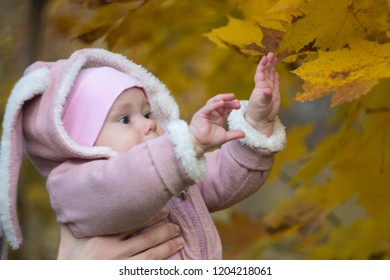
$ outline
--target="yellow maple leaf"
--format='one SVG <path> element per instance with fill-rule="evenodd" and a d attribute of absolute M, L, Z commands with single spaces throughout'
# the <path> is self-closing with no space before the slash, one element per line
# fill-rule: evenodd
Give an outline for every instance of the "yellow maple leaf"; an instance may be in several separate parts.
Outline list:
<path fill-rule="evenodd" d="M 319 58 L 303 65 L 293 72 L 305 81 L 304 86 L 304 92 L 297 95 L 295 100 L 302 101 L 314 100 L 333 92 L 335 93 L 332 99 L 332 106 L 356 99 L 366 94 L 377 83 L 379 78 L 383 78 L 390 77 L 390 43 L 381 45 L 375 42 L 371 42 L 363 40 L 353 40 L 350 44 L 350 48 L 328 52 L 319 51 Z"/>
<path fill-rule="evenodd" d="M 253 19 L 257 18 L 261 15 L 262 15 L 269 9 L 279 1 L 277 0 L 240 0 L 239 3 L 240 9 L 242 10 L 244 17 L 245 18 L 249 19 L 249 18 Z"/>
<path fill-rule="evenodd" d="M 375 6 L 371 0 L 341 0 L 336 3 L 331 1 L 313 0 L 302 2 L 300 8 L 305 15 L 286 28 L 286 33 L 279 47 L 279 53 L 297 53 L 307 50 L 316 51 L 319 49 L 328 51 L 338 49 L 343 47 L 349 43 L 350 38 L 358 38 L 362 39 L 371 38 L 375 38 L 388 30 L 388 20 L 389 8 L 385 0 L 381 0 L 375 1 Z"/>
<path fill-rule="evenodd" d="M 243 19 L 238 19 L 230 17 L 227 25 L 215 29 L 204 35 L 220 47 L 228 47 L 232 48 L 246 56 L 257 56 L 265 54 L 271 51 L 275 52 L 284 34 L 285 25 L 291 21 L 291 9 L 287 5 L 285 10 L 267 11 L 279 1 L 273 0 L 241 0 L 240 5 L 243 15 Z"/>
<path fill-rule="evenodd" d="M 299 14 L 298 7 L 298 1 L 302 0 L 295 0 L 290 3 L 292 1 L 266 0 L 240 0 L 240 7 L 243 13 L 244 19 L 250 20 L 254 20 L 264 26 L 269 27 L 280 30 L 284 30 L 281 24 L 290 22 L 293 14 Z"/>
<path fill-rule="evenodd" d="M 286 11 L 292 12 L 294 13 L 290 13 L 291 15 L 296 16 L 300 15 L 302 13 L 299 8 L 299 7 L 304 0 L 279 0 L 271 7 L 267 10 L 268 13 L 273 12 L 271 13 L 275 12 L 278 13 Z"/>
<path fill-rule="evenodd" d="M 253 50 L 246 48 L 245 50 L 242 46 L 254 45 L 261 46 L 261 41 L 263 37 L 261 30 L 258 24 L 254 20 L 249 21 L 237 19 L 230 17 L 228 23 L 226 26 L 214 29 L 210 32 L 204 35 L 213 42 L 219 47 L 231 47 L 236 49 L 245 54 L 253 56 L 257 54 L 257 50 Z"/>

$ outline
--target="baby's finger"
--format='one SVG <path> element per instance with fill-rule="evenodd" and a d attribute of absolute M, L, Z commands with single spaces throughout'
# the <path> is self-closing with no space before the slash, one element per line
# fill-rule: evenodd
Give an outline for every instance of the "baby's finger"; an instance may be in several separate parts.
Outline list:
<path fill-rule="evenodd" d="M 273 66 L 277 67 L 276 66 L 278 62 L 278 60 L 277 56 L 273 55 L 273 59 L 272 62 Z"/>
<path fill-rule="evenodd" d="M 245 133 L 243 131 L 239 130 L 230 130 L 226 132 L 226 142 L 234 140 L 240 139 L 245 137 Z"/>
<path fill-rule="evenodd" d="M 272 52 L 271 54 L 270 52 L 267 56 L 268 60 L 268 62 L 264 69 L 264 73 L 266 81 L 268 79 L 270 79 L 271 73 L 272 63 L 271 63 L 273 56 Z"/>
<path fill-rule="evenodd" d="M 229 101 L 225 101 L 224 104 L 224 108 L 229 109 L 238 109 L 242 106 L 241 105 L 240 101 L 236 99 L 237 100 Z"/>
<path fill-rule="evenodd" d="M 205 113 L 208 114 L 211 112 L 223 107 L 224 103 L 224 101 L 222 100 L 215 100 L 210 99 L 203 108 Z"/>
<path fill-rule="evenodd" d="M 264 81 L 265 79 L 265 73 L 264 73 L 266 65 L 267 65 L 268 61 L 268 60 L 267 56 L 263 56 L 260 61 L 258 65 L 255 73 L 254 80 L 255 84 L 259 81 Z"/>
<path fill-rule="evenodd" d="M 274 56 L 273 52 L 269 52 L 267 55 L 267 56 L 269 63 L 273 64 L 274 58 L 275 60 L 275 54 Z"/>
<path fill-rule="evenodd" d="M 274 74 L 274 84 L 275 92 L 279 93 L 279 89 L 281 88 L 279 88 L 280 82 L 279 74 L 280 73 L 276 72 Z"/>
<path fill-rule="evenodd" d="M 228 109 L 234 108 L 232 109 L 238 108 L 236 109 L 240 108 L 240 104 L 238 100 L 228 101 L 220 100 L 208 103 L 204 106 L 204 113 L 206 114 L 210 114 L 215 111 L 217 111 L 220 113 Z"/>
<path fill-rule="evenodd" d="M 270 61 L 269 65 L 270 69 L 270 74 L 269 78 L 271 82 L 272 87 L 274 84 L 274 79 L 276 63 L 277 59 L 276 58 L 272 53 L 269 54 L 272 54 L 272 55 L 269 61 Z"/>
<path fill-rule="evenodd" d="M 260 67 L 264 67 L 268 64 L 269 60 L 268 62 L 268 58 L 267 56 L 263 56 L 260 61 L 259 64 Z"/>
<path fill-rule="evenodd" d="M 206 103 L 207 104 L 213 103 L 221 101 L 230 101 L 235 99 L 235 94 L 233 93 L 222 93 L 224 94 L 219 94 L 209 99 Z"/>

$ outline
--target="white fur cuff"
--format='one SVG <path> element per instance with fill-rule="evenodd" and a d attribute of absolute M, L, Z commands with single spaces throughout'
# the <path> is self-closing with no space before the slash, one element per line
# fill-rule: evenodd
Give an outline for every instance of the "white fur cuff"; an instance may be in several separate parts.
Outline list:
<path fill-rule="evenodd" d="M 175 147 L 175 154 L 177 159 L 179 159 L 185 171 L 190 178 L 197 182 L 201 180 L 204 176 L 207 170 L 206 165 L 206 160 L 203 155 L 199 160 L 196 156 L 189 128 L 186 122 L 182 120 L 176 120 L 171 122 L 167 126 L 167 130 L 169 134 L 169 137 Z"/>
<path fill-rule="evenodd" d="M 264 135 L 260 133 L 255 129 L 246 121 L 244 117 L 247 110 L 248 101 L 241 101 L 241 108 L 238 110 L 233 110 L 228 118 L 229 130 L 240 130 L 245 133 L 246 137 L 242 139 L 240 139 L 241 143 L 245 144 L 253 148 L 262 148 L 267 149 L 272 152 L 277 152 L 283 150 L 285 146 L 286 142 L 286 137 L 285 128 L 280 121 L 278 117 L 276 117 L 274 125 L 273 134 L 269 137 Z"/>

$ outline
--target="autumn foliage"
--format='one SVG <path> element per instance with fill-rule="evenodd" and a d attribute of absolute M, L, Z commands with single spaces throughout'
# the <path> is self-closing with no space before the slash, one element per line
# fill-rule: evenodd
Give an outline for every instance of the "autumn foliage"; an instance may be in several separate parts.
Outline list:
<path fill-rule="evenodd" d="M 103 47 L 126 55 L 149 69 L 168 85 L 180 105 L 183 118 L 187 119 L 210 96 L 220 92 L 234 92 L 242 99 L 248 98 L 252 87 L 255 62 L 270 50 L 278 56 L 283 101 L 281 115 L 288 128 L 288 147 L 277 155 L 274 169 L 267 184 L 258 196 L 231 210 L 214 216 L 221 235 L 225 259 L 264 259 L 268 258 L 321 259 L 390 259 L 390 11 L 390 2 L 385 0 L 342 0 L 336 1 L 314 0 L 234 0 L 224 1 L 210 0 L 190 1 L 168 0 L 157 1 L 139 0 L 104 1 L 92 0 L 54 0 L 46 2 L 37 59 L 56 59 L 82 47 Z M 260 201 L 266 201 L 271 188 L 281 183 L 283 191 L 270 198 L 274 203 L 263 210 Z M 297 108 L 303 111 L 311 108 L 312 115 L 306 113 L 307 119 L 298 121 L 291 114 Z M 329 107 L 322 114 L 318 107 L 320 101 L 329 103 Z M 322 124 L 320 136 L 312 138 L 318 132 L 319 116 Z M 40 191 L 31 196 L 43 200 Z M 26 205 L 21 202 L 21 207 L 31 207 L 31 203 Z M 34 185 L 22 189 L 31 191 Z"/>

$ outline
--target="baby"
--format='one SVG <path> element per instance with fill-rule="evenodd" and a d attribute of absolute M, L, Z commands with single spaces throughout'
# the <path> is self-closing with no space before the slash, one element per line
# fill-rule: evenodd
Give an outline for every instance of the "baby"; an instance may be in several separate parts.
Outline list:
<path fill-rule="evenodd" d="M 52 206 L 60 223 L 67 225 L 77 238 L 125 232 L 148 220 L 165 207 L 169 207 L 170 215 L 162 223 L 172 222 L 180 226 L 185 247 L 170 259 L 222 259 L 222 252 L 220 238 L 209 213 L 227 208 L 253 194 L 265 181 L 272 167 L 275 152 L 282 150 L 285 144 L 285 131 L 277 116 L 280 103 L 278 75 L 275 71 L 276 57 L 271 53 L 261 59 L 255 75 L 255 87 L 248 102 L 238 102 L 233 94 L 220 94 L 210 99 L 193 117 L 189 125 L 179 118 L 178 106 L 164 85 L 153 75 L 124 57 L 101 49 L 85 49 L 74 53 L 69 59 L 51 63 L 37 62 L 27 69 L 25 74 L 15 86 L 8 102 L 3 124 L 3 136 L 1 146 L 0 172 L 5 175 L 1 182 L 1 226 L 7 240 L 16 249 L 22 242 L 15 209 L 17 180 L 23 151 L 23 138 L 25 151 L 43 176 L 47 177 L 47 188 Z M 223 127 L 227 119 L 229 124 L 229 131 Z"/>

